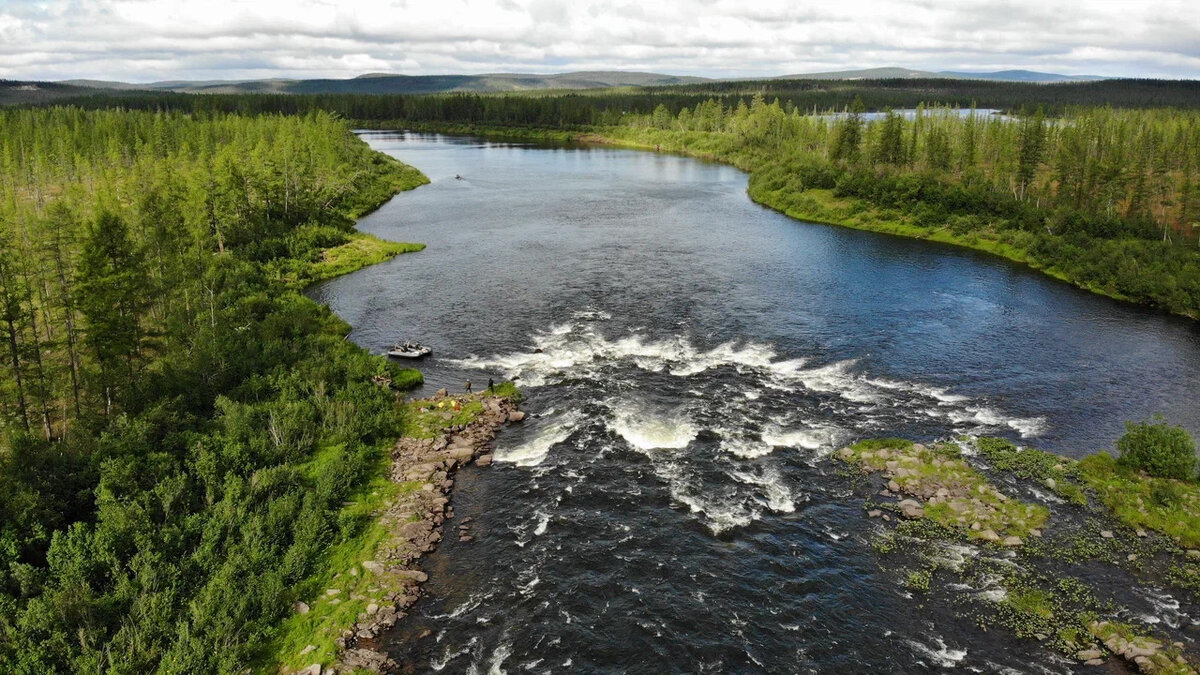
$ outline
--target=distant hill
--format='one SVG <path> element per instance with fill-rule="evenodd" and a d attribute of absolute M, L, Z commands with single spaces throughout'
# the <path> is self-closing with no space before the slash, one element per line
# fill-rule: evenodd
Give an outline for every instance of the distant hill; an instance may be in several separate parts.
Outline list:
<path fill-rule="evenodd" d="M 223 94 L 252 93 L 311 94 L 427 94 L 447 92 L 503 92 L 598 89 L 616 87 L 651 87 L 694 84 L 718 81 L 706 78 L 642 72 L 603 71 L 582 71 L 554 74 L 498 73 L 472 75 L 425 75 L 417 76 L 383 73 L 370 73 L 347 79 L 300 79 L 216 80 L 197 81 L 175 80 L 138 84 L 99 80 L 70 80 L 54 83 L 61 86 L 92 90 L 122 91 L 139 90 Z M 1056 82 L 1103 79 L 1095 76 L 1074 76 L 1018 70 L 991 72 L 933 72 L 894 67 L 811 73 L 783 76 L 770 79 L 828 79 L 833 80 L 951 78 L 1028 82 Z"/>
<path fill-rule="evenodd" d="M 954 79 L 975 79 L 1020 82 L 1061 82 L 1098 80 L 1109 79 L 1102 76 L 1088 75 L 1067 75 L 1025 70 L 1012 70 L 985 72 L 951 71 L 926 71 L 895 67 L 864 69 L 797 74 L 778 77 L 772 79 L 824 79 L 847 80 L 876 79 L 927 79 L 931 78 Z"/>
<path fill-rule="evenodd" d="M 91 89 L 86 87 L 57 82 L 43 82 L 0 80 L 0 105 L 7 105 L 33 103 L 47 103 L 55 100 L 96 93 Z"/>
<path fill-rule="evenodd" d="M 796 74 L 775 77 L 770 79 L 819 79 L 842 80 L 875 79 L 906 79 L 940 77 L 937 73 L 897 67 L 882 67 L 876 68 Z"/>
<path fill-rule="evenodd" d="M 475 75 L 438 75 L 416 76 L 381 73 L 371 73 L 348 79 L 283 79 L 192 81 L 168 81 L 139 84 L 92 80 L 68 80 L 60 84 L 110 90 L 127 90 L 134 89 L 196 93 L 278 93 L 301 94 L 351 93 L 356 94 L 421 94 L 458 91 L 483 92 L 506 92 L 551 89 L 593 89 L 626 86 L 664 86 L 704 82 L 706 78 L 638 72 L 604 71 L 582 71 L 556 74 L 499 73 Z"/>
<path fill-rule="evenodd" d="M 370 73 L 347 79 L 301 79 L 213 80 L 198 81 L 174 80 L 138 84 L 115 81 L 81 79 L 56 82 L 27 82 L 0 80 L 0 105 L 49 102 L 71 97 L 142 92 L 169 92 L 223 94 L 258 93 L 303 94 L 428 94 L 448 92 L 506 92 L 568 90 L 590 90 L 620 87 L 665 87 L 693 85 L 702 89 L 725 90 L 730 84 L 791 80 L 838 80 L 849 82 L 860 80 L 906 79 L 969 80 L 1039 84 L 1094 81 L 1108 78 L 1089 75 L 1069 75 L 1023 70 L 1011 70 L 988 72 L 946 71 L 934 72 L 895 67 L 796 74 L 764 79 L 715 79 L 644 72 L 586 71 L 551 74 L 501 73 L 470 75 L 430 75 L 414 76 L 385 73 Z"/>
<path fill-rule="evenodd" d="M 1067 75 L 1025 70 L 1007 70 L 991 72 L 943 71 L 939 72 L 938 75 L 955 78 L 996 80 L 1022 82 L 1059 82 L 1092 81 L 1111 79 L 1103 76 L 1091 75 Z"/>

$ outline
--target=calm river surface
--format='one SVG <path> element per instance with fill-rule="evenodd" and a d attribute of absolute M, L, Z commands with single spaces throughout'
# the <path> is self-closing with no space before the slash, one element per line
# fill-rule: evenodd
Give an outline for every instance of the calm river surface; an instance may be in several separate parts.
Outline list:
<path fill-rule="evenodd" d="M 371 145 L 423 170 L 433 183 L 397 197 L 358 226 L 391 240 L 425 242 L 428 248 L 323 284 L 311 292 L 352 325 L 351 339 L 377 353 L 398 340 L 417 339 L 435 348 L 423 365 L 428 390 L 517 377 L 533 419 L 500 434 L 494 467 L 461 471 L 454 498 L 457 518 L 473 517 L 473 543 L 448 542 L 422 563 L 431 574 L 424 598 L 396 635 L 396 655 L 421 669 L 449 672 L 910 672 L 955 667 L 984 672 L 1069 672 L 1072 666 L 1025 641 L 975 627 L 950 604 L 912 598 L 869 545 L 876 527 L 827 454 L 855 439 L 888 435 L 932 439 L 963 433 L 999 435 L 1073 456 L 1111 447 L 1126 420 L 1162 414 L 1200 433 L 1200 328 L 1198 324 L 1091 295 L 996 258 L 946 246 L 794 221 L 749 202 L 741 171 L 685 158 L 607 148 L 544 148 L 429 135 L 369 133 Z M 1171 605 L 1176 626 L 1194 629 L 1200 613 Z M 1148 599 L 1132 612 L 1159 613 L 1161 600 Z M 433 637 L 409 639 L 427 627 Z"/>

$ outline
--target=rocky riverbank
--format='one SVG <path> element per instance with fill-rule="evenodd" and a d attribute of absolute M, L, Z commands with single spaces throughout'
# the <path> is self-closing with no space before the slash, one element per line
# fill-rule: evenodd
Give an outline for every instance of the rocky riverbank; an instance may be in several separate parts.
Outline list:
<path fill-rule="evenodd" d="M 1082 563 L 1094 570 L 1108 568 L 1131 582 L 1175 594 L 1184 602 L 1197 597 L 1195 566 L 1200 553 L 1181 547 L 1190 542 L 1165 526 L 1149 532 L 1140 525 L 1169 522 L 1159 509 L 1186 520 L 1194 485 L 1177 481 L 1169 482 L 1176 505 L 1148 504 L 1133 512 L 1112 511 L 1104 498 L 1110 482 L 1122 479 L 1125 492 L 1138 494 L 1140 484 L 1159 480 L 1140 475 L 1108 476 L 1089 466 L 1112 458 L 1075 460 L 1017 446 L 1000 439 L 964 439 L 927 446 L 902 439 L 867 440 L 837 451 L 836 458 L 850 466 L 858 491 L 866 496 L 866 516 L 895 524 L 881 529 L 874 545 L 883 560 L 908 559 L 897 572 L 908 592 L 923 599 L 940 592 L 964 605 L 965 614 L 983 626 L 996 625 L 1037 641 L 1084 665 L 1128 669 L 1144 673 L 1195 675 L 1196 654 L 1188 651 L 1186 630 L 1155 617 L 1138 616 L 1120 607 L 1115 596 L 1090 586 Z M 957 560 L 946 557 L 947 546 L 956 551 Z"/>
<path fill-rule="evenodd" d="M 392 452 L 391 479 L 405 487 L 378 517 L 389 533 L 377 550 L 375 559 L 365 561 L 347 573 L 353 577 L 366 576 L 371 584 L 353 600 L 369 602 L 354 624 L 344 629 L 338 639 L 338 662 L 328 666 L 313 664 L 301 672 L 305 675 L 327 675 L 362 671 L 391 672 L 399 666 L 380 648 L 375 638 L 404 618 L 409 607 L 419 599 L 421 585 L 429 577 L 418 567 L 421 556 L 434 550 L 445 536 L 458 536 L 461 541 L 470 541 L 469 529 L 462 527 L 454 534 L 443 534 L 443 523 L 454 516 L 451 498 L 456 470 L 473 462 L 479 466 L 491 465 L 490 445 L 502 426 L 524 420 L 524 413 L 517 410 L 516 397 L 486 394 L 451 396 L 441 389 L 433 398 L 411 401 L 406 405 L 413 420 L 409 435 L 400 438 Z M 334 602 L 344 591 L 338 587 L 324 591 Z M 297 607 L 297 611 L 307 611 L 307 607 Z"/>

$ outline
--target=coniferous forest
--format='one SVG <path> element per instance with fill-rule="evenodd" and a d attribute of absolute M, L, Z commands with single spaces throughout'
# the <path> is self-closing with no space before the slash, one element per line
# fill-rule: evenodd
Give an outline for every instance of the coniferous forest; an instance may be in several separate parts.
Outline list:
<path fill-rule="evenodd" d="M 396 398 L 391 388 L 419 383 L 419 372 L 396 368 L 343 340 L 347 325 L 298 292 L 326 249 L 349 242 L 353 218 L 424 178 L 419 173 L 369 150 L 344 123 L 323 112 L 294 117 L 172 114 L 54 108 L 0 111 L 0 324 L 4 356 L 0 374 L 0 665 L 6 672 L 232 672 L 252 660 L 272 628 L 290 609 L 295 584 L 311 574 L 331 544 L 353 535 L 362 522 L 339 512 L 342 503 L 380 463 L 380 444 L 395 439 Z"/>
<path fill-rule="evenodd" d="M 780 81 L 567 94 L 389 96 L 132 94 L 83 97 L 65 106 L 0 109 L 0 545 L 0 667 L 15 672 L 232 672 L 271 660 L 280 625 L 335 546 L 359 538 L 371 515 L 344 506 L 370 480 L 387 472 L 386 448 L 400 435 L 405 413 L 395 393 L 421 383 L 420 374 L 373 357 L 344 339 L 348 326 L 300 292 L 305 284 L 367 263 L 330 255 L 364 236 L 353 232 L 353 219 L 426 179 L 417 171 L 371 150 L 351 132 L 352 126 L 397 127 L 629 145 L 728 162 L 748 172 L 751 198 L 794 217 L 964 245 L 1019 260 L 1092 291 L 1200 318 L 1200 120 L 1193 83 L 1126 81 L 1049 86 L 959 82 L 803 83 Z M 376 241 L 377 260 L 417 247 Z"/>

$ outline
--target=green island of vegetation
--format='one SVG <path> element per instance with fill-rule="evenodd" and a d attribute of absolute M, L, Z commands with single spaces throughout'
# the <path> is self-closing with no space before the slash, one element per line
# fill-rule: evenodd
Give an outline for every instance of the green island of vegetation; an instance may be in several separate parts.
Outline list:
<path fill-rule="evenodd" d="M 1073 564 L 1085 561 L 1121 569 L 1140 583 L 1159 584 L 1200 600 L 1200 492 L 1195 443 L 1183 429 L 1155 420 L 1130 426 L 1118 444 L 1119 457 L 1100 452 L 1078 461 L 996 438 L 964 438 L 927 446 L 902 439 L 870 439 L 839 450 L 835 457 L 858 470 L 850 474 L 869 497 L 863 506 L 869 517 L 896 523 L 878 533 L 874 546 L 902 585 L 923 596 L 933 592 L 937 579 L 980 627 L 999 626 L 1023 638 L 1036 639 L 1066 655 L 1095 666 L 1111 655 L 1125 660 L 1142 672 L 1190 674 L 1198 671 L 1196 657 L 1157 635 L 1155 627 L 1136 620 L 1118 620 L 1119 608 L 1110 598 L 1102 598 Z M 1051 490 L 1061 502 L 1048 509 L 1039 491 Z M 872 474 L 884 473 L 884 492 L 877 494 L 879 482 Z M 1016 565 L 1001 553 L 1005 549 L 1016 551 Z"/>

